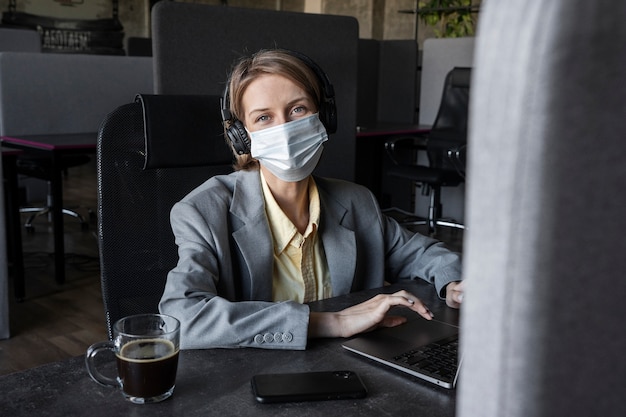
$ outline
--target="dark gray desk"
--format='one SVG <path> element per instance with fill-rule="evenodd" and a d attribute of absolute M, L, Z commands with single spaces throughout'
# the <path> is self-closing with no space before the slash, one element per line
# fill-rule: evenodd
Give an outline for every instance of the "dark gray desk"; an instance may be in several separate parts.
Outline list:
<path fill-rule="evenodd" d="M 81 133 L 79 134 L 58 134 L 23 136 L 19 137 L 3 136 L 0 139 L 3 145 L 8 147 L 25 150 L 32 152 L 41 152 L 50 157 L 52 166 L 51 190 L 52 198 L 52 213 L 54 236 L 55 278 L 60 285 L 65 282 L 65 260 L 63 224 L 62 182 L 62 172 L 60 158 L 64 155 L 82 153 L 96 153 L 97 133 Z"/>
<path fill-rule="evenodd" d="M 443 417 L 455 415 L 455 390 L 447 390 L 361 358 L 341 348 L 341 339 L 321 339 L 311 342 L 306 351 L 287 351 L 252 349 L 233 349 L 194 350 L 181 352 L 176 388 L 173 396 L 164 402 L 150 405 L 134 405 L 124 400 L 119 390 L 100 386 L 91 380 L 85 369 L 83 356 L 0 377 L 0 416 L 117 416 L 256 416 L 373 416 L 378 417 L 382 415 Z M 257 373 L 332 370 L 349 369 L 360 374 L 369 391 L 366 399 L 266 405 L 257 403 L 251 393 L 250 378 Z M 434 288 L 422 281 L 404 285 L 426 302 L 437 318 L 458 324 L 458 311 L 450 309 L 436 298 Z M 367 291 L 312 304 L 314 310 L 337 310 L 366 299 L 379 291 Z M 382 291 L 389 292 L 397 290 L 399 286 L 391 286 Z"/>

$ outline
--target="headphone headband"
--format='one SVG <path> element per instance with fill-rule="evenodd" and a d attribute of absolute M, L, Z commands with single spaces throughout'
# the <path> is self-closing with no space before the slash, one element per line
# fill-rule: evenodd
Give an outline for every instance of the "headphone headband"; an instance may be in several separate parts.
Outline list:
<path fill-rule="evenodd" d="M 325 72 L 309 57 L 297 51 L 287 50 L 281 50 L 303 62 L 315 75 L 320 85 L 322 95 L 318 109 L 320 120 L 329 134 L 335 133 L 337 129 L 337 116 L 334 89 Z M 246 130 L 242 122 L 234 117 L 230 109 L 230 94 L 229 90 L 230 78 L 227 83 L 222 97 L 220 101 L 221 109 L 221 114 L 226 136 L 237 154 L 241 155 L 250 153 L 250 141 Z"/>

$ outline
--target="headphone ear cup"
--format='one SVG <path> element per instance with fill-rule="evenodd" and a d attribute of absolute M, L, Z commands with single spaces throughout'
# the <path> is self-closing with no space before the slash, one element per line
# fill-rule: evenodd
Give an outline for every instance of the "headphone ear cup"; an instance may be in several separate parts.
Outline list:
<path fill-rule="evenodd" d="M 246 130 L 242 123 L 236 119 L 226 131 L 229 139 L 234 150 L 238 155 L 249 154 L 250 152 L 250 141 Z"/>
<path fill-rule="evenodd" d="M 325 127 L 328 134 L 336 133 L 337 127 L 337 115 L 335 103 L 334 98 L 327 98 L 320 107 L 319 115 L 321 121 Z"/>

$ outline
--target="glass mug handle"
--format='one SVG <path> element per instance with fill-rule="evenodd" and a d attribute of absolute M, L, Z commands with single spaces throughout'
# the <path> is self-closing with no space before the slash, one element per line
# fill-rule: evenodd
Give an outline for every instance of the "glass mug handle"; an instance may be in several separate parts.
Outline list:
<path fill-rule="evenodd" d="M 109 350 L 113 352 L 115 347 L 112 341 L 105 341 L 103 342 L 99 342 L 92 345 L 88 348 L 85 359 L 86 367 L 90 376 L 96 382 L 104 386 L 122 387 L 120 381 L 117 379 L 105 376 L 98 370 L 94 362 L 95 355 L 104 350 Z"/>

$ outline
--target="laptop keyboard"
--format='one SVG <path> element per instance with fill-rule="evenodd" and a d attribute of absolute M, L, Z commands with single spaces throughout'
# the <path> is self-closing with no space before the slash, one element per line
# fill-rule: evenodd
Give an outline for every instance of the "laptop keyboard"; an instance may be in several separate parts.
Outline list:
<path fill-rule="evenodd" d="M 458 334 L 450 337 L 442 339 L 416 349 L 411 350 L 393 358 L 398 362 L 425 373 L 438 379 L 453 381 L 457 372 L 458 362 L 458 345 L 459 347 Z"/>

